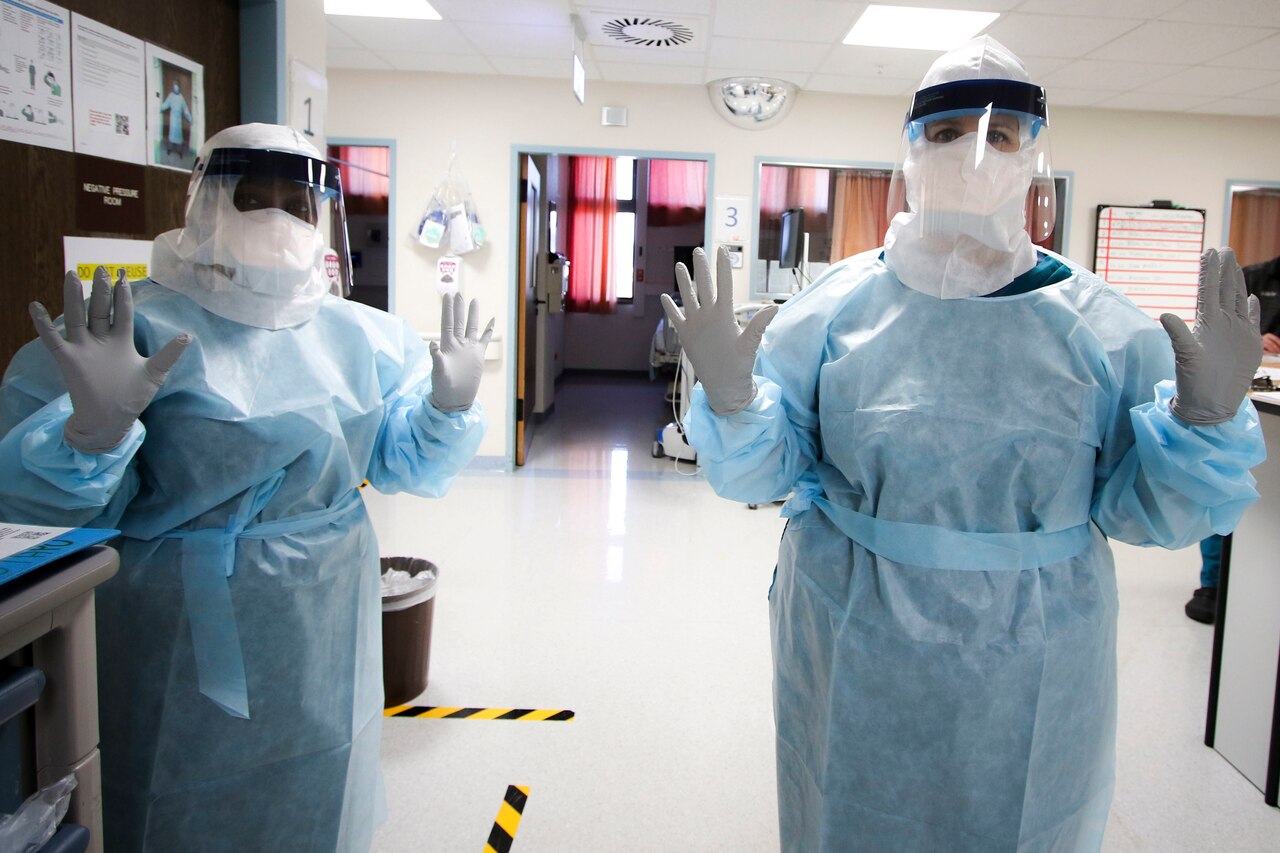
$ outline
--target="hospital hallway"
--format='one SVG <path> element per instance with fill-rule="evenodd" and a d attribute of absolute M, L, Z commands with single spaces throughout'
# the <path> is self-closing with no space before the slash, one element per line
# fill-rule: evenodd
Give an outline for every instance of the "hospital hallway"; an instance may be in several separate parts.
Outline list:
<path fill-rule="evenodd" d="M 373 841 L 376 853 L 483 850 L 509 785 L 526 786 L 529 794 L 510 849 L 516 853 L 778 851 L 767 593 L 783 523 L 775 505 L 751 509 L 718 498 L 690 464 L 651 457 L 653 433 L 662 420 L 662 381 L 568 374 L 558 387 L 555 413 L 535 434 L 530 465 L 514 473 L 465 470 L 443 500 L 365 493 L 384 555 L 428 558 L 440 566 L 427 690 L 413 705 L 574 712 L 572 721 L 395 718 L 384 720 L 382 752 L 389 816 Z M 1273 851 L 1280 836 L 1280 813 L 1216 752 L 1202 745 L 1212 628 L 1188 620 L 1182 608 L 1198 580 L 1198 550 L 1167 552 L 1115 545 L 1120 594 L 1117 788 L 1104 851 Z"/>

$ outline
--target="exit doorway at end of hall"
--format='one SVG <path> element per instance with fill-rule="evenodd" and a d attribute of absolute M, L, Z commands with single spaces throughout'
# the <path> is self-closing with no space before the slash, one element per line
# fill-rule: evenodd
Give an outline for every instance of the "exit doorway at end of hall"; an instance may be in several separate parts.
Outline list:
<path fill-rule="evenodd" d="M 539 451 L 535 436 L 557 416 L 556 390 L 564 376 L 590 375 L 606 382 L 612 377 L 642 393 L 637 377 L 667 386 L 672 365 L 654 358 L 662 312 L 660 295 L 677 293 L 674 270 L 677 260 L 691 265 L 693 249 L 709 242 L 707 201 L 710 196 L 713 154 L 567 149 L 527 150 L 514 149 L 513 177 L 518 201 L 518 217 L 514 304 L 517 332 L 512 457 L 518 467 Z M 672 418 L 671 407 L 658 403 L 645 430 L 650 437 Z M 637 415 L 600 401 L 617 418 Z M 575 385 L 575 394 L 601 385 L 601 381 Z M 560 277 L 567 258 L 568 277 Z"/>

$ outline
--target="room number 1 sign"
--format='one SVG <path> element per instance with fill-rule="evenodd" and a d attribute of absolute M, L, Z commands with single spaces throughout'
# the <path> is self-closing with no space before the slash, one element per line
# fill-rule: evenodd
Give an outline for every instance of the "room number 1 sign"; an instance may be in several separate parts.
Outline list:
<path fill-rule="evenodd" d="M 323 148 L 325 141 L 325 118 L 327 98 L 327 80 L 323 74 L 295 59 L 291 63 L 289 112 L 288 119 L 289 126 L 301 133 L 311 142 L 319 147 Z"/>

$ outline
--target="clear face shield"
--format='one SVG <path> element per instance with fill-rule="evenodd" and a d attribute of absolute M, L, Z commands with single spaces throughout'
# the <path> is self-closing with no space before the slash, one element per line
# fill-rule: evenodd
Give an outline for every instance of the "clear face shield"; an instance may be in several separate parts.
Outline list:
<path fill-rule="evenodd" d="M 994 252 L 1013 252 L 1025 229 L 1034 243 L 1044 241 L 1054 230 L 1056 200 L 1049 151 L 1047 112 L 1043 88 L 1032 84 L 1003 80 L 960 80 L 917 91 L 904 126 L 901 151 L 891 182 L 887 212 L 891 220 L 902 211 L 913 215 L 912 229 L 923 239 L 941 245 L 966 238 Z"/>
<path fill-rule="evenodd" d="M 188 196 L 187 231 L 196 230 L 207 247 L 204 257 L 221 268 L 228 279 L 257 293 L 283 299 L 312 292 L 317 277 L 343 297 L 350 294 L 352 276 L 339 169 L 323 161 L 293 152 L 242 148 L 222 148 L 212 151 L 205 162 L 197 164 Z"/>

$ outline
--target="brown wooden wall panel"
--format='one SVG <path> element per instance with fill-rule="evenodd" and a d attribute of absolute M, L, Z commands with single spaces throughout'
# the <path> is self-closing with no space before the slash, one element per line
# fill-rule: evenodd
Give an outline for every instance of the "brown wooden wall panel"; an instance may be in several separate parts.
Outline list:
<path fill-rule="evenodd" d="M 0 365 L 7 365 L 16 349 L 36 336 L 26 308 L 31 301 L 41 301 L 55 317 L 62 311 L 63 236 L 137 236 L 76 229 L 75 188 L 76 154 L 0 140 L 0 184 L 6 196 L 0 206 L 0 254 L 4 261 L 4 283 L 0 287 Z M 162 4 L 149 0 L 56 0 L 61 6 L 203 64 L 206 136 L 239 122 L 239 0 L 181 0 Z M 189 173 L 147 166 L 144 189 L 147 239 L 180 225 Z"/>

